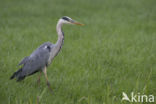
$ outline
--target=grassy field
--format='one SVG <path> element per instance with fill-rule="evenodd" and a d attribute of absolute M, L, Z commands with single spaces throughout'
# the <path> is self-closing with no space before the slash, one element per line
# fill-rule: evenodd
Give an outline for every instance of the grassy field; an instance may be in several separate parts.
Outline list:
<path fill-rule="evenodd" d="M 122 92 L 126 92 L 129 96 L 131 92 L 149 95 L 156 95 L 156 9 L 156 0 L 0 0 L 0 104 L 35 104 L 39 95 L 40 100 L 40 104 L 133 104 L 126 101 L 121 102 L 122 96 Z M 63 16 L 68 16 L 85 24 L 83 27 L 78 26 L 64 25 L 63 29 L 65 34 L 65 39 L 63 47 L 59 54 L 48 68 L 48 77 L 53 89 L 53 94 L 50 93 L 46 85 L 44 76 L 41 77 L 41 82 L 39 86 L 36 84 L 38 73 L 32 76 L 28 77 L 23 81 L 18 83 L 14 80 L 9 80 L 9 78 L 19 67 L 17 65 L 23 57 L 28 56 L 40 45 L 45 42 L 50 41 L 54 44 L 57 40 L 56 25 L 58 19 Z"/>

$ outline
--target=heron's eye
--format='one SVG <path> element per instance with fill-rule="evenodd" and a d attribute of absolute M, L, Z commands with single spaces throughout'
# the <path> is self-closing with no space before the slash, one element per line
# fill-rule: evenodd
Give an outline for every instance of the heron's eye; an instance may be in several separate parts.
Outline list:
<path fill-rule="evenodd" d="M 67 21 L 69 21 L 69 18 L 65 17 L 63 17 L 61 18 Z"/>

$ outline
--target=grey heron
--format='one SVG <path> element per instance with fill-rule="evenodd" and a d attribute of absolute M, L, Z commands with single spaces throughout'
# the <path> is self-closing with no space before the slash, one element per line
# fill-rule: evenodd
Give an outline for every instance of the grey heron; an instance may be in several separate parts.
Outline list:
<path fill-rule="evenodd" d="M 54 58 L 59 52 L 62 46 L 64 39 L 64 34 L 62 30 L 62 25 L 65 24 L 69 24 L 84 25 L 71 19 L 70 17 L 65 16 L 61 18 L 60 18 L 57 24 L 56 28 L 58 36 L 58 39 L 56 43 L 55 44 L 49 43 L 51 42 L 46 42 L 39 46 L 31 55 L 24 58 L 24 59 L 18 64 L 23 66 L 20 69 L 13 73 L 13 75 L 9 78 L 12 79 L 16 78 L 16 81 L 20 81 L 24 79 L 26 77 L 32 75 L 37 72 L 40 72 L 39 76 L 38 81 L 40 81 L 40 76 L 42 71 L 43 72 L 46 79 L 46 82 L 49 88 L 51 89 L 50 84 L 48 80 L 47 73 L 47 68 L 51 63 Z"/>

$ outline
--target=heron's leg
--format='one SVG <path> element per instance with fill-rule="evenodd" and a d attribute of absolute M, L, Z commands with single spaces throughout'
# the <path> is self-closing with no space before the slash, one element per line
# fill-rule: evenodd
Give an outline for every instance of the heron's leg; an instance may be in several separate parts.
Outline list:
<path fill-rule="evenodd" d="M 46 80 L 46 82 L 50 90 L 52 91 L 50 84 L 48 80 L 47 73 L 47 71 L 46 66 L 43 70 Z"/>
<path fill-rule="evenodd" d="M 42 72 L 40 71 L 37 82 L 39 84 L 40 83 L 40 79 Z"/>

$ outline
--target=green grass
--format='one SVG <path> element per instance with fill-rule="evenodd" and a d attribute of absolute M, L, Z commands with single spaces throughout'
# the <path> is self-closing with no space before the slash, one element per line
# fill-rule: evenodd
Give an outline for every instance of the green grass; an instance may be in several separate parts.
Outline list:
<path fill-rule="evenodd" d="M 38 95 L 40 98 L 40 104 L 131 104 L 125 101 L 121 102 L 122 92 L 129 94 L 132 92 L 149 95 L 151 94 L 156 95 L 156 18 L 156 0 L 1 0 L 0 3 L 0 104 L 36 104 Z M 28 56 L 40 45 L 45 42 L 48 41 L 55 43 L 57 39 L 56 28 L 57 20 L 63 16 L 68 16 L 85 24 L 83 27 L 77 26 L 64 25 L 63 29 L 65 34 L 65 39 L 63 47 L 59 54 L 48 68 L 48 77 L 53 89 L 53 94 L 50 93 L 46 85 L 43 75 L 39 87 L 36 82 L 38 74 L 28 77 L 22 82 L 18 83 L 14 80 L 9 80 L 10 75 L 20 67 L 17 65 L 23 57 Z"/>

